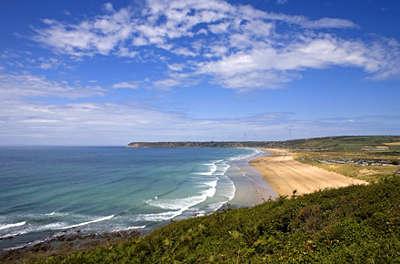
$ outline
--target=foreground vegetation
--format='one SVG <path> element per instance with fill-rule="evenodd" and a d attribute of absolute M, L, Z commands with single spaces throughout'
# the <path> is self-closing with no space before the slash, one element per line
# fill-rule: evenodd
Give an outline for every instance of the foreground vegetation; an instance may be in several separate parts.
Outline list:
<path fill-rule="evenodd" d="M 172 223 L 146 236 L 67 255 L 26 261 L 38 263 L 250 263 L 369 263 L 400 263 L 400 177 L 393 176 L 381 180 L 377 183 L 366 186 L 354 186 L 333 190 L 323 191 L 291 199 L 282 198 L 276 201 L 267 202 L 254 208 L 232 209 L 206 216 Z"/>

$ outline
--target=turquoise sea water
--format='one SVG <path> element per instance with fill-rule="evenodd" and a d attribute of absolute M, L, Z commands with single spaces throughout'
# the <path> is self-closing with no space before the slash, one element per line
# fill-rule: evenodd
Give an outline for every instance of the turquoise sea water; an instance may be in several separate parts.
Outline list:
<path fill-rule="evenodd" d="M 0 152 L 0 249 L 8 249 L 38 242 L 58 235 L 64 232 L 73 232 L 77 230 L 88 233 L 99 232 L 108 232 L 132 229 L 147 230 L 173 219 L 205 214 L 216 210 L 234 198 L 235 186 L 227 172 L 232 162 L 254 155 L 256 150 L 233 148 L 147 148 L 135 149 L 123 147 L 1 147 Z"/>

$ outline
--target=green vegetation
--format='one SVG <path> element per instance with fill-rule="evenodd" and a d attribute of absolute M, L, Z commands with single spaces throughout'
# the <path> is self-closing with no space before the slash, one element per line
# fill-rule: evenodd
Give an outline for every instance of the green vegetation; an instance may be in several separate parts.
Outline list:
<path fill-rule="evenodd" d="M 294 140 L 279 142 L 281 147 L 287 147 L 292 149 L 305 150 L 325 151 L 348 152 L 368 151 L 373 152 L 380 152 L 379 146 L 380 147 L 389 145 L 394 152 L 398 155 L 400 154 L 400 145 L 396 144 L 396 143 L 400 142 L 400 136 L 342 136 L 340 137 L 331 137 L 317 138 Z"/>
<path fill-rule="evenodd" d="M 291 199 L 280 198 L 276 201 L 267 202 L 254 208 L 230 209 L 207 216 L 175 222 L 159 229 L 146 236 L 71 254 L 27 261 L 39 263 L 211 263 L 400 263 L 400 177 L 393 176 L 382 179 L 377 183 L 366 186 L 353 186 L 339 189 L 323 191 Z"/>
<path fill-rule="evenodd" d="M 340 137 L 324 138 L 290 141 L 286 142 L 287 146 L 294 152 L 295 159 L 301 162 L 307 163 L 316 166 L 348 176 L 356 178 L 370 182 L 374 182 L 384 177 L 387 177 L 399 172 L 400 158 L 400 137 L 388 136 L 365 136 L 363 137 Z"/>
<path fill-rule="evenodd" d="M 391 176 L 399 170 L 400 156 L 385 156 L 383 153 L 373 154 L 366 152 L 360 152 L 356 153 L 352 152 L 323 152 L 303 151 L 299 152 L 297 151 L 294 155 L 296 160 L 331 171 L 339 173 L 349 177 L 352 177 L 370 182 L 374 182 L 383 177 Z M 384 165 L 380 163 L 385 162 Z M 341 162 L 343 163 L 336 163 Z"/>

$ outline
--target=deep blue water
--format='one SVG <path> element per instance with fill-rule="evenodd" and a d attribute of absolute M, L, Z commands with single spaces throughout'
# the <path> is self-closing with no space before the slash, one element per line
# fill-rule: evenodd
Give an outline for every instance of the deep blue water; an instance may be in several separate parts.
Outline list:
<path fill-rule="evenodd" d="M 1 147 L 0 152 L 0 249 L 15 247 L 39 241 L 57 235 L 61 232 L 79 230 L 83 232 L 108 232 L 131 229 L 150 229 L 159 224 L 174 218 L 180 218 L 212 212 L 234 197 L 235 187 L 226 172 L 231 161 L 254 154 L 253 149 L 215 148 L 147 148 L 135 149 L 123 147 Z"/>

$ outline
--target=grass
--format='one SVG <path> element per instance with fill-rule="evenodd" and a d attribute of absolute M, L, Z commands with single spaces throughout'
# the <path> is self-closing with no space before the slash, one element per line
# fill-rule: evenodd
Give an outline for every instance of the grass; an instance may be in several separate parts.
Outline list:
<path fill-rule="evenodd" d="M 357 152 L 361 150 L 366 147 L 389 146 L 394 148 L 395 150 L 400 151 L 400 146 L 392 143 L 396 143 L 400 142 L 400 136 L 343 136 L 339 137 L 331 137 L 317 138 L 307 139 L 293 140 L 282 142 L 277 146 L 287 147 L 293 149 L 310 149 L 326 151 L 353 152 Z"/>
<path fill-rule="evenodd" d="M 399 171 L 400 159 L 400 137 L 396 136 L 365 136 L 361 137 L 339 137 L 321 138 L 304 140 L 288 141 L 286 147 L 290 149 L 294 152 L 294 156 L 296 160 L 350 177 L 368 181 L 369 182 L 375 182 L 382 178 L 390 176 Z M 366 160 L 379 162 L 384 161 L 391 164 L 387 165 L 361 165 L 352 163 L 340 164 L 331 161 L 340 161 L 342 160 L 351 161 Z"/>
<path fill-rule="evenodd" d="M 294 155 L 295 159 L 301 162 L 316 166 L 324 169 L 342 174 L 346 176 L 364 180 L 370 182 L 374 182 L 384 177 L 393 175 L 399 168 L 399 166 L 394 164 L 400 163 L 400 156 L 390 155 L 385 155 L 385 153 L 354 152 L 333 152 L 297 151 Z M 331 161 L 334 160 L 384 160 L 393 164 L 387 165 L 369 165 L 347 164 L 340 164 L 329 162 L 321 162 L 324 161 Z"/>
<path fill-rule="evenodd" d="M 90 250 L 46 258 L 25 260 L 29 263 L 151 263 L 400 263 L 400 257 L 400 186 L 400 177 L 393 176 L 381 180 L 377 183 L 366 186 L 353 186 L 339 189 L 323 191 L 291 199 L 280 198 L 279 200 L 267 202 L 254 208 L 232 209 L 203 217 L 195 218 L 172 223 L 141 238 L 129 240 L 112 245 L 98 247 Z"/>

